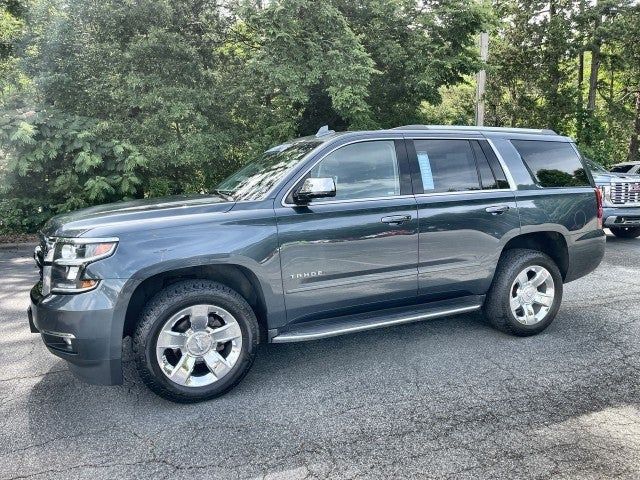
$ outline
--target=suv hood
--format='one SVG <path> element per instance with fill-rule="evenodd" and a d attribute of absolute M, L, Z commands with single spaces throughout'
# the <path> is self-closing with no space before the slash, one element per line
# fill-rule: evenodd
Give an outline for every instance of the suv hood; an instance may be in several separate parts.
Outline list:
<path fill-rule="evenodd" d="M 621 182 L 640 182 L 640 175 L 634 174 L 628 174 L 608 172 L 592 172 L 594 180 L 597 185 L 606 185 L 610 183 Z"/>
<path fill-rule="evenodd" d="M 168 197 L 135 200 L 101 205 L 55 216 L 46 223 L 41 232 L 46 236 L 76 237 L 84 235 L 93 230 L 99 232 L 97 236 L 112 236 L 124 231 L 158 228 L 174 225 L 178 226 L 186 220 L 194 221 L 194 216 L 228 211 L 236 204 L 217 195 L 177 195 Z"/>

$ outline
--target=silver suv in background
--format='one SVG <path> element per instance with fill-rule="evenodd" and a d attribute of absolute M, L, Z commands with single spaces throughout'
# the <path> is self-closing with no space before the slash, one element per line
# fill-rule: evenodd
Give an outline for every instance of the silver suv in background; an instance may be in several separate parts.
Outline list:
<path fill-rule="evenodd" d="M 616 173 L 629 174 L 640 174 L 640 162 L 626 162 L 620 163 L 615 165 L 611 167 L 610 172 Z"/>
<path fill-rule="evenodd" d="M 620 169 L 624 165 L 627 171 L 636 171 L 632 163 L 621 164 L 614 166 L 611 172 L 607 170 L 595 161 L 587 159 L 586 161 L 589 166 L 596 185 L 603 193 L 604 224 L 615 236 L 623 238 L 635 238 L 640 236 L 640 174 L 624 173 L 613 170 Z"/>

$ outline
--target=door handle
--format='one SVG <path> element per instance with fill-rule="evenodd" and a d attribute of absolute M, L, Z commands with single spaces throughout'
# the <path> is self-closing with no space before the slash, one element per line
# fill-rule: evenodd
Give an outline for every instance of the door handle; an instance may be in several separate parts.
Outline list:
<path fill-rule="evenodd" d="M 493 215 L 499 215 L 509 210 L 511 208 L 507 205 L 498 205 L 496 206 L 491 206 L 486 208 L 485 211 Z"/>
<path fill-rule="evenodd" d="M 391 216 L 382 217 L 380 222 L 392 225 L 399 225 L 412 219 L 412 215 L 393 215 Z"/>

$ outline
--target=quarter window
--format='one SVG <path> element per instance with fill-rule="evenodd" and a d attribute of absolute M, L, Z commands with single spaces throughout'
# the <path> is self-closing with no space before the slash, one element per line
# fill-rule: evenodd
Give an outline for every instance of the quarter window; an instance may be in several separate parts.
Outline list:
<path fill-rule="evenodd" d="M 479 171 L 482 187 L 484 189 L 495 189 L 499 188 L 498 183 L 490 166 L 488 161 L 479 145 L 478 141 L 473 141 L 472 144 L 475 155 L 477 161 L 478 173 Z"/>
<path fill-rule="evenodd" d="M 590 182 L 584 167 L 575 151 L 569 143 L 552 141 L 520 140 L 512 140 L 512 143 L 520 155 L 523 161 L 539 186 L 550 188 L 557 187 L 590 186 Z"/>
<path fill-rule="evenodd" d="M 424 193 L 449 192 L 476 190 L 480 190 L 481 186 L 472 147 L 468 140 L 415 140 L 414 144 L 418 160 Z"/>
<path fill-rule="evenodd" d="M 348 145 L 340 148 L 331 153 L 313 167 L 308 176 L 312 178 L 332 177 L 336 185 L 336 197 L 332 200 L 345 200 L 396 196 L 400 194 L 400 176 L 394 141 L 370 141 Z"/>
<path fill-rule="evenodd" d="M 489 145 L 487 141 L 479 141 L 476 143 L 480 146 L 485 157 L 488 162 L 493 173 L 496 181 L 497 188 L 502 189 L 506 189 L 510 188 L 510 186 L 503 169 L 494 151 Z M 477 158 L 481 158 L 482 155 L 477 155 Z"/>

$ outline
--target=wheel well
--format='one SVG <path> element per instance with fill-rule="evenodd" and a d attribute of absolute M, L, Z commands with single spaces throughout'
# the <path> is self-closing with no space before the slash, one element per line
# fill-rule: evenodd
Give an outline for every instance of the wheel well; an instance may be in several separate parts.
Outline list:
<path fill-rule="evenodd" d="M 525 248 L 540 251 L 550 256 L 554 260 L 565 280 L 569 264 L 569 258 L 567 244 L 563 235 L 557 232 L 536 232 L 521 235 L 513 238 L 504 246 L 503 253 L 509 250 L 517 248 Z"/>
<path fill-rule="evenodd" d="M 265 341 L 268 329 L 266 319 L 266 304 L 257 277 L 250 271 L 243 267 L 235 265 L 208 265 L 204 266 L 189 267 L 160 273 L 144 280 L 135 290 L 130 299 L 127 308 L 123 333 L 123 337 L 132 335 L 144 307 L 151 298 L 167 286 L 178 281 L 192 279 L 204 279 L 216 281 L 231 288 L 243 296 L 255 312 L 260 328 L 260 342 Z"/>

